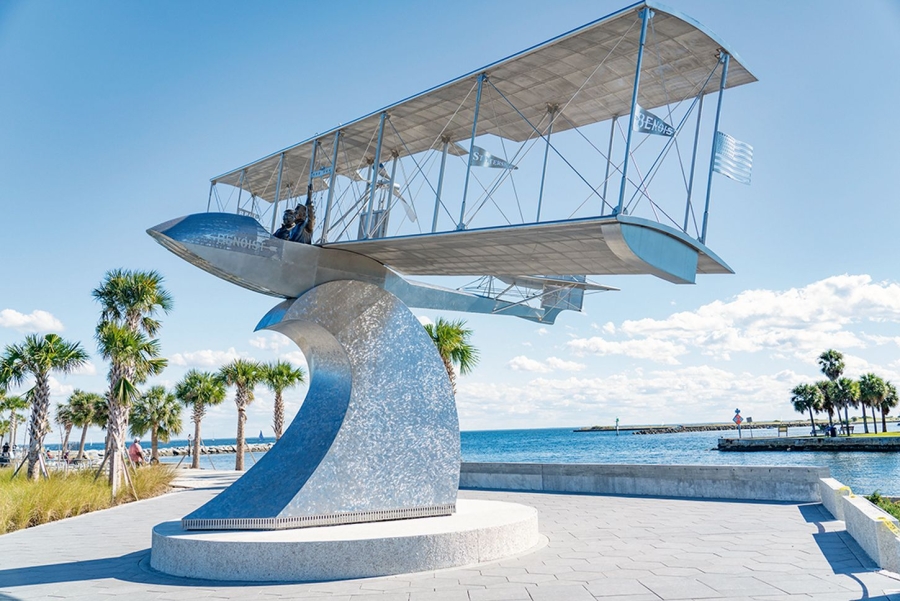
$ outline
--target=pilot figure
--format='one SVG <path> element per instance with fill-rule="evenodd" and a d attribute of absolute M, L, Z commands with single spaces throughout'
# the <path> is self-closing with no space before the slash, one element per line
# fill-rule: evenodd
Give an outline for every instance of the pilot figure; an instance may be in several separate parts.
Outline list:
<path fill-rule="evenodd" d="M 311 199 L 311 189 L 308 194 L 305 205 L 298 204 L 294 212 L 294 225 L 290 232 L 289 241 L 311 244 L 315 222 L 315 214 Z"/>
<path fill-rule="evenodd" d="M 273 236 L 281 239 L 288 240 L 290 236 L 291 230 L 295 222 L 295 212 L 289 208 L 284 211 L 282 225 L 275 232 Z"/>

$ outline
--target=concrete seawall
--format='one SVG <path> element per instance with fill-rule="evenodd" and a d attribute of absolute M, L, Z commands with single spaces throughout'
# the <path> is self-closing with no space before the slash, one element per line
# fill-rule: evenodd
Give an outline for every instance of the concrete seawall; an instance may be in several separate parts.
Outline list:
<path fill-rule="evenodd" d="M 463 463 L 461 467 L 460 488 L 650 496 L 697 498 L 805 502 L 820 502 L 819 479 L 831 476 L 827 468 L 807 467 L 769 467 L 674 465 L 560 464 L 477 463 Z"/>
<path fill-rule="evenodd" d="M 743 439 L 723 438 L 719 439 L 717 447 L 719 451 L 732 452 L 799 451 L 830 451 L 895 452 L 900 451 L 900 437 L 894 436 L 877 437 L 795 437 Z"/>

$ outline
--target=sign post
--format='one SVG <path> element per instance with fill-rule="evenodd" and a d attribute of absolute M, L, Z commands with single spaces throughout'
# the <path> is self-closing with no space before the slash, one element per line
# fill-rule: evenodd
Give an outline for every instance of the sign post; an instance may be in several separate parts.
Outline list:
<path fill-rule="evenodd" d="M 740 409 L 735 409 L 735 414 L 733 418 L 733 422 L 737 425 L 739 436 L 740 439 L 742 437 L 741 432 L 741 425 L 743 421 L 743 417 L 740 414 Z"/>

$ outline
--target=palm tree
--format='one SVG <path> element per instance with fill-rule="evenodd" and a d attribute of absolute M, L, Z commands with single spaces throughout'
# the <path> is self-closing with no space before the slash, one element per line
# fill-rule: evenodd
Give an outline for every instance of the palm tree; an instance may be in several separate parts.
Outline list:
<path fill-rule="evenodd" d="M 235 397 L 235 402 L 238 412 L 238 418 L 236 442 L 236 456 L 235 471 L 244 471 L 244 455 L 245 437 L 244 426 L 247 419 L 246 408 L 254 399 L 254 387 L 263 380 L 263 367 L 255 361 L 243 359 L 236 359 L 222 367 L 218 373 L 221 380 L 228 386 L 234 386 L 236 390 Z"/>
<path fill-rule="evenodd" d="M 7 346 L 0 362 L 4 381 L 0 383 L 5 387 L 11 382 L 19 385 L 30 375 L 35 381 L 32 391 L 32 408 L 29 426 L 28 478 L 35 479 L 40 478 L 39 459 L 43 451 L 43 441 L 48 429 L 48 416 L 50 405 L 50 373 L 55 372 L 68 373 L 84 364 L 88 359 L 88 355 L 78 343 L 68 342 L 56 334 L 47 334 L 42 337 L 38 335 L 28 335 L 23 343 Z"/>
<path fill-rule="evenodd" d="M 142 332 L 134 332 L 119 324 L 112 322 L 101 322 L 97 329 L 97 340 L 101 355 L 111 363 L 109 376 L 110 388 L 107 394 L 108 407 L 107 430 L 108 447 L 106 451 L 110 467 L 110 482 L 113 495 L 117 494 L 120 483 L 129 413 L 131 404 L 141 397 L 137 386 L 145 382 L 149 376 L 161 373 L 167 365 L 167 360 L 159 357 L 160 349 L 158 340 L 149 338 Z"/>
<path fill-rule="evenodd" d="M 449 321 L 440 317 L 432 324 L 425 324 L 425 328 L 435 344 L 446 368 L 454 395 L 456 394 L 456 377 L 454 365 L 458 366 L 460 375 L 466 375 L 477 365 L 479 357 L 477 349 L 468 340 L 473 333 L 471 329 L 465 328 L 465 320 Z"/>
<path fill-rule="evenodd" d="M 92 291 L 92 297 L 101 304 L 101 316 L 97 329 L 97 337 L 102 356 L 110 361 L 108 401 L 109 413 L 107 428 L 108 447 L 106 452 L 110 462 L 109 475 L 113 498 L 121 484 L 122 462 L 130 404 L 140 396 L 136 386 L 144 382 L 148 376 L 160 373 L 167 363 L 160 358 L 158 341 L 152 338 L 159 330 L 162 324 L 155 318 L 159 311 L 168 312 L 172 307 L 172 298 L 162 285 L 163 277 L 155 271 L 136 271 L 117 269 L 107 272 L 99 287 Z"/>
<path fill-rule="evenodd" d="M 877 427 L 874 416 L 874 408 L 880 405 L 887 393 L 887 389 L 884 380 L 878 376 L 872 373 L 867 373 L 862 376 L 859 381 L 860 389 L 860 399 L 864 420 L 865 430 L 868 432 L 866 421 L 866 406 L 872 407 L 873 413 L 873 431 L 877 434 Z"/>
<path fill-rule="evenodd" d="M 897 389 L 892 383 L 885 381 L 886 393 L 881 402 L 879 407 L 882 415 L 882 432 L 887 432 L 886 416 L 892 408 L 896 407 L 900 400 Z"/>
<path fill-rule="evenodd" d="M 813 412 L 817 412 L 821 409 L 823 398 L 822 392 L 816 385 L 800 384 L 792 390 L 792 396 L 791 400 L 795 411 L 802 413 L 809 412 L 813 437 L 817 435 L 815 422 Z"/>
<path fill-rule="evenodd" d="M 161 323 L 155 317 L 160 310 L 167 313 L 172 309 L 173 301 L 169 292 L 162 286 L 163 278 L 157 271 L 136 271 L 121 269 L 115 269 L 106 273 L 103 281 L 99 287 L 92 291 L 92 297 L 101 304 L 101 322 L 120 323 L 133 332 L 142 332 L 152 337 L 158 333 Z"/>
<path fill-rule="evenodd" d="M 185 406 L 190 408 L 192 412 L 192 420 L 194 424 L 194 433 L 191 469 L 199 469 L 199 464 L 201 433 L 201 422 L 206 412 L 207 407 L 218 405 L 224 401 L 226 394 L 226 388 L 224 382 L 215 374 L 191 369 L 175 387 L 175 395 Z"/>
<path fill-rule="evenodd" d="M 815 386 L 822 392 L 822 410 L 828 414 L 829 423 L 829 427 L 833 427 L 833 415 L 835 410 L 839 410 L 840 399 L 836 384 L 829 380 L 816 381 Z"/>
<path fill-rule="evenodd" d="M 64 435 L 61 448 L 62 457 L 68 450 L 68 443 L 71 432 L 74 425 L 72 408 L 69 402 L 64 403 L 57 403 L 55 418 L 56 423 L 64 428 Z"/>
<path fill-rule="evenodd" d="M 72 409 L 72 421 L 75 426 L 82 428 L 78 454 L 76 460 L 83 460 L 87 431 L 91 424 L 106 427 L 107 408 L 106 400 L 102 395 L 95 393 L 89 393 L 76 388 L 69 400 Z"/>
<path fill-rule="evenodd" d="M 845 366 L 842 353 L 833 349 L 829 349 L 821 354 L 818 358 L 818 362 L 822 372 L 830 381 L 835 382 L 842 376 Z"/>
<path fill-rule="evenodd" d="M 9 434 L 10 445 L 15 448 L 17 436 L 17 428 L 19 423 L 25 420 L 25 415 L 19 412 L 26 410 L 29 404 L 28 399 L 24 396 L 6 394 L 4 387 L 0 386 L 0 412 L 9 411 L 9 417 L 10 427 Z"/>
<path fill-rule="evenodd" d="M 845 366 L 842 354 L 834 349 L 829 349 L 821 354 L 818 358 L 819 365 L 822 372 L 828 379 L 833 386 L 830 388 L 823 388 L 823 393 L 825 397 L 825 409 L 829 415 L 829 425 L 833 427 L 832 412 L 837 410 L 839 417 L 842 400 L 836 386 L 838 379 L 842 376 Z"/>
<path fill-rule="evenodd" d="M 848 407 L 858 407 L 860 400 L 860 392 L 859 383 L 851 378 L 842 377 L 837 380 L 836 386 L 838 395 L 840 399 L 840 403 L 844 410 L 845 422 L 845 431 L 847 436 L 850 436 Z"/>
<path fill-rule="evenodd" d="M 131 409 L 130 420 L 130 431 L 132 436 L 143 436 L 149 430 L 151 437 L 151 463 L 158 463 L 158 441 L 168 442 L 172 435 L 180 433 L 182 429 L 181 406 L 174 395 L 166 390 L 164 386 L 153 386 L 137 400 Z"/>
<path fill-rule="evenodd" d="M 283 391 L 305 381 L 305 375 L 302 369 L 296 368 L 287 362 L 281 360 L 262 365 L 262 373 L 263 383 L 275 394 L 273 426 L 276 441 L 282 437 L 284 423 L 284 410 Z"/>

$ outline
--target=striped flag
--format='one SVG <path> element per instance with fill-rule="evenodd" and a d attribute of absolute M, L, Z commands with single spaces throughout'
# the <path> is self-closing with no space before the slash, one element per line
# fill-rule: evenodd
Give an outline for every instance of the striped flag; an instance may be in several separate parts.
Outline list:
<path fill-rule="evenodd" d="M 751 181 L 753 150 L 752 146 L 738 140 L 720 131 L 716 131 L 715 150 L 713 170 L 735 181 L 749 185 Z"/>

